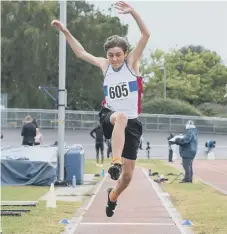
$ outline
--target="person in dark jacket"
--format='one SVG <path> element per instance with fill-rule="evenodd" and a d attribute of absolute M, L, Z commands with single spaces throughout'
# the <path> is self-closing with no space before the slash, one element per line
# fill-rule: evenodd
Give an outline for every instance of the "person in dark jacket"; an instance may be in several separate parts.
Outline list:
<path fill-rule="evenodd" d="M 183 180 L 182 179 L 182 183 L 192 183 L 193 177 L 193 169 L 192 164 L 193 166 L 193 161 L 196 155 L 198 146 L 198 137 L 197 130 L 193 122 L 194 121 L 188 121 L 186 125 L 186 131 L 187 131 L 186 135 L 182 138 L 176 138 L 175 140 L 175 144 L 179 145 L 179 153 L 182 158 L 182 161 L 183 167 L 185 171 L 185 176 Z"/>
<path fill-rule="evenodd" d="M 95 140 L 96 156 L 97 165 L 99 165 L 99 149 L 101 152 L 101 164 L 103 164 L 104 158 L 104 153 L 103 155 L 104 147 L 104 138 L 103 131 L 100 124 L 98 124 L 98 126 L 93 129 L 90 133 L 90 134 Z M 94 135 L 95 133 L 95 137 Z"/>
<path fill-rule="evenodd" d="M 36 131 L 36 126 L 32 123 L 32 119 L 31 116 L 26 116 L 25 121 L 25 123 L 23 127 L 22 128 L 21 136 L 23 137 L 22 145 L 26 145 L 33 146 L 35 141 Z"/>
<path fill-rule="evenodd" d="M 169 137 L 167 138 L 168 140 L 169 148 L 169 153 L 168 160 L 169 162 L 173 162 L 173 151 L 171 143 L 169 141 L 171 139 L 175 136 L 174 135 L 173 133 L 170 133 Z"/>
<path fill-rule="evenodd" d="M 206 141 L 205 146 L 207 149 L 207 155 L 210 151 L 211 152 L 212 149 L 215 148 L 216 144 L 216 141 L 211 140 L 207 140 L 209 141 Z"/>

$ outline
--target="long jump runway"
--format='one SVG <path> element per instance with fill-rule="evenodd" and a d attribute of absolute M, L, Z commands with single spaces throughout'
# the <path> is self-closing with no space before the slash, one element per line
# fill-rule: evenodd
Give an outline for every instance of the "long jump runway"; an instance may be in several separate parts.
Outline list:
<path fill-rule="evenodd" d="M 160 197 L 160 193 L 157 192 L 152 184 L 152 182 L 141 168 L 136 168 L 131 184 L 129 186 L 118 200 L 114 216 L 110 218 L 106 216 L 105 209 L 107 198 L 107 188 L 114 186 L 114 182 L 108 177 L 105 178 L 92 202 L 88 204 L 86 211 L 79 217 L 78 222 L 74 228 L 70 233 L 73 234 L 117 234 L 115 233 L 124 234 L 178 234 L 183 233 L 182 228 L 174 218 L 168 208 L 165 206 Z"/>

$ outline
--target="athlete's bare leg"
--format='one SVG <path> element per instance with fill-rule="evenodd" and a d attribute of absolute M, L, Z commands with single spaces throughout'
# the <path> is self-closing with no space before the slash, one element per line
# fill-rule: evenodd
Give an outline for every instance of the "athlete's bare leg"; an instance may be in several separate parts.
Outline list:
<path fill-rule="evenodd" d="M 125 141 L 125 129 L 127 125 L 128 118 L 127 117 L 124 113 L 118 112 L 114 112 L 110 117 L 110 121 L 114 126 L 112 134 L 112 155 L 113 155 L 112 159 L 114 163 L 121 163 L 121 157 Z"/>
<path fill-rule="evenodd" d="M 123 168 L 122 173 L 119 180 L 118 181 L 115 188 L 114 189 L 110 188 L 108 190 L 108 197 L 106 209 L 106 214 L 108 217 L 112 217 L 114 213 L 115 208 L 117 204 L 117 200 L 121 193 L 127 188 L 130 183 L 132 178 L 135 165 L 135 160 L 131 160 L 124 158 L 122 158 L 122 162 Z"/>
<path fill-rule="evenodd" d="M 110 196 L 110 200 L 113 202 L 117 200 L 117 199 L 123 191 L 127 188 L 131 181 L 133 174 L 135 166 L 135 160 L 130 160 L 122 157 L 122 173 L 118 181 L 117 182 L 116 187 L 111 191 Z"/>

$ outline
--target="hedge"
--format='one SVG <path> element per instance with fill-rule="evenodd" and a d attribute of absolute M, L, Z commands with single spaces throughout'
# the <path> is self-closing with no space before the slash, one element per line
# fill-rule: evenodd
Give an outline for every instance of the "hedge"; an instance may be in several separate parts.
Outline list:
<path fill-rule="evenodd" d="M 142 111 L 143 113 L 156 114 L 161 114 L 180 115 L 200 116 L 204 115 L 197 109 L 197 108 L 184 101 L 181 101 L 177 99 L 173 99 L 165 98 L 167 99 L 160 98 L 156 98 L 142 104 Z"/>

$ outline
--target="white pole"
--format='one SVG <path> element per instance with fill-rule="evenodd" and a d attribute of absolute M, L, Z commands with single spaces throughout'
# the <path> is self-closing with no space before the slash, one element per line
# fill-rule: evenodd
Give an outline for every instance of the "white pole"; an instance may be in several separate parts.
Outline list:
<path fill-rule="evenodd" d="M 65 131 L 65 82 L 66 76 L 65 78 L 66 72 L 66 39 L 62 32 L 60 32 L 59 37 L 59 80 L 58 101 L 58 149 L 59 169 L 59 180 L 63 181 L 64 179 L 64 151 Z M 66 27 L 67 6 L 67 1 L 59 1 L 60 9 L 60 20 Z"/>

